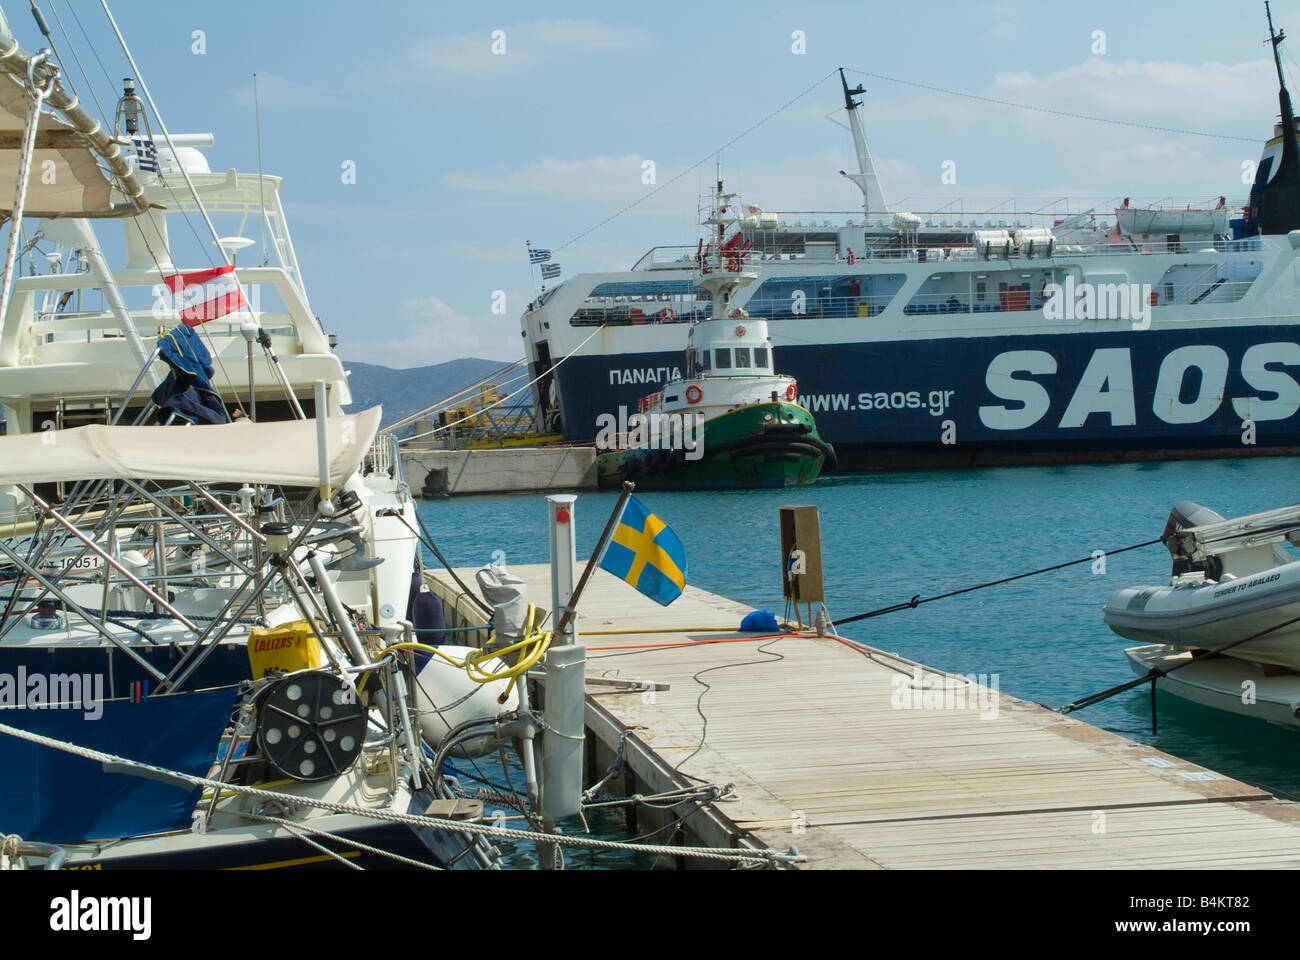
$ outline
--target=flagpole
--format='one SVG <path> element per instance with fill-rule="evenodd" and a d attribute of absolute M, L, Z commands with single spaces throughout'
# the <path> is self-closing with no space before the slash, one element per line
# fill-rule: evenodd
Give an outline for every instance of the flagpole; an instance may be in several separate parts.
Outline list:
<path fill-rule="evenodd" d="M 635 488 L 635 483 L 624 480 L 620 497 L 616 504 L 573 592 L 565 605 L 565 612 L 554 628 L 554 634 L 558 642 L 563 642 L 563 635 L 575 612 L 578 601 L 591 575 L 598 564 L 615 526 L 621 517 L 627 502 Z"/>
<path fill-rule="evenodd" d="M 526 241 L 526 245 L 529 254 L 530 274 L 530 278 L 536 291 L 537 286 L 537 280 L 532 257 L 531 241 Z"/>

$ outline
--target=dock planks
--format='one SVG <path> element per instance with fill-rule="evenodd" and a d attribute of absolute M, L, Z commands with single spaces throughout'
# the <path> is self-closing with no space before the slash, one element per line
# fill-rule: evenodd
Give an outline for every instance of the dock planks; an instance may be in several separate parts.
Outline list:
<path fill-rule="evenodd" d="M 984 706 L 996 705 L 996 715 L 982 720 L 978 708 L 899 709 L 894 696 L 904 675 L 910 696 L 913 662 L 858 644 L 813 637 L 707 643 L 746 637 L 734 630 L 750 608 L 691 586 L 671 607 L 661 608 L 615 577 L 597 569 L 581 602 L 580 640 L 588 646 L 587 674 L 668 682 L 672 689 L 651 695 L 588 685 L 588 728 L 606 741 L 628 730 L 644 782 L 735 784 L 735 799 L 721 802 L 689 821 L 712 844 L 722 837 L 783 850 L 795 845 L 808 859 L 799 868 L 1300 868 L 1300 807 L 1186 761 L 1011 696 L 984 690 Z M 549 568 L 545 565 L 511 567 L 540 609 L 550 605 Z M 459 590 L 443 570 L 428 576 L 450 612 Z M 474 570 L 457 571 L 472 586 Z M 712 837 L 696 820 L 713 822 Z"/>

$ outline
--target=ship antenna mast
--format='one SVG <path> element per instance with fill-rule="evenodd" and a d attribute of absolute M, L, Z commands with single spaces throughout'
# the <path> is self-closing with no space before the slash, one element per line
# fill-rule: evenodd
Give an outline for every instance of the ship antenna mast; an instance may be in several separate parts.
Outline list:
<path fill-rule="evenodd" d="M 880 214 L 887 212 L 887 204 L 877 175 L 858 111 L 862 101 L 853 98 L 866 92 L 861 84 L 852 89 L 848 87 L 842 66 L 839 70 L 848 118 L 858 163 L 858 172 L 853 174 L 840 170 L 841 174 L 858 186 L 862 192 L 864 216 L 869 217 L 873 212 Z"/>
<path fill-rule="evenodd" d="M 1286 91 L 1282 67 L 1279 54 L 1279 47 L 1286 37 L 1284 30 L 1275 32 L 1271 15 L 1270 3 L 1266 0 L 1265 5 L 1270 34 L 1270 41 L 1272 45 L 1275 64 L 1281 89 Z"/>
<path fill-rule="evenodd" d="M 1270 5 L 1266 0 L 1265 5 L 1273 54 L 1279 82 L 1279 105 L 1281 117 L 1281 153 L 1268 176 L 1263 163 L 1258 169 L 1246 212 L 1246 233 L 1251 234 L 1281 235 L 1300 228 L 1300 146 L 1297 142 L 1296 121 L 1280 58 L 1279 48 L 1285 37 L 1285 32 L 1274 30 Z"/>

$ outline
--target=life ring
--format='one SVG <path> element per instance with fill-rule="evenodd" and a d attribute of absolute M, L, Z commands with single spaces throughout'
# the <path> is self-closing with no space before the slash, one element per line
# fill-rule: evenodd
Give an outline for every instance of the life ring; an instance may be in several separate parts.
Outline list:
<path fill-rule="evenodd" d="M 676 312 L 670 307 L 665 307 L 658 313 L 659 319 L 663 322 L 673 322 L 676 318 Z"/>
<path fill-rule="evenodd" d="M 697 385 L 692 384 L 688 386 L 685 392 L 685 396 L 689 404 L 697 404 L 702 400 L 703 392 L 701 388 Z"/>
<path fill-rule="evenodd" d="M 798 395 L 797 385 L 794 383 L 787 385 L 786 396 L 787 401 L 794 401 Z"/>

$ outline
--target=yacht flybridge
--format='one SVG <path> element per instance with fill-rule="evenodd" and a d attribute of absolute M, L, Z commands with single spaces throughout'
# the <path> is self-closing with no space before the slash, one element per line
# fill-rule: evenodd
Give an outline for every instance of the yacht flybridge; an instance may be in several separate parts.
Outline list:
<path fill-rule="evenodd" d="M 110 182 L 101 175 L 89 148 L 73 148 L 69 133 L 55 159 L 88 167 L 86 176 L 105 216 L 121 215 L 126 264 L 113 270 L 100 237 L 106 222 L 73 215 L 41 195 L 34 177 L 25 213 L 44 217 L 21 231 L 17 262 L 24 275 L 16 276 L 0 324 L 0 418 L 11 435 L 97 423 L 133 423 L 148 418 L 151 394 L 167 370 L 158 359 L 160 337 L 180 320 L 167 279 L 234 264 L 228 283 L 244 297 L 241 306 L 193 328 L 210 356 L 211 386 L 227 407 L 263 420 L 313 414 L 313 383 L 324 380 L 331 413 L 351 401 L 343 367 L 310 304 L 282 204 L 281 177 L 210 169 L 203 150 L 214 145 L 209 134 L 151 135 L 129 119 L 108 141 L 108 150 L 119 151 L 123 173 Z M 129 84 L 118 117 L 144 112 Z M 43 121 L 48 138 L 64 135 L 52 116 Z M 177 237 L 193 249 L 185 260 L 172 252 Z M 0 78 L 0 90 L 9 91 L 20 82 L 8 74 Z M 5 115 L 21 125 L 21 102 Z M 133 204 L 123 201 L 122 189 L 138 190 Z"/>
<path fill-rule="evenodd" d="M 414 658 L 417 630 L 442 621 L 423 585 L 415 512 L 391 435 L 379 435 L 380 408 L 345 417 L 338 408 L 349 399 L 342 369 L 310 308 L 279 200 L 279 178 L 210 172 L 199 150 L 211 137 L 152 133 L 130 82 L 118 107 L 122 127 L 107 135 L 65 89 L 51 51 L 27 55 L 0 18 L 0 162 L 14 191 L 0 202 L 10 226 L 0 301 L 0 396 L 6 428 L 0 442 L 0 772 L 0 833 L 17 833 L 90 870 L 126 866 L 280 866 L 357 857 L 362 849 L 411 865 L 485 868 L 495 861 L 470 824 L 432 823 L 424 814 L 478 815 L 428 753 L 459 738 L 417 719 L 453 700 L 465 705 L 489 690 L 494 711 L 515 707 L 483 669 L 470 680 L 464 653 L 446 655 L 459 670 L 429 675 Z M 213 242 L 178 264 L 168 215 L 200 217 Z M 125 228 L 126 265 L 114 272 L 92 226 L 117 217 Z M 300 828 L 320 835 L 323 826 L 342 851 L 302 860 Z M 261 239 L 261 265 L 235 271 L 235 254 L 256 244 Z M 346 816 L 321 818 L 322 796 Z M 407 692 L 419 685 L 426 700 L 408 707 Z M 286 837 L 299 857 L 281 858 Z M 506 666 L 479 655 L 475 665 Z"/>

